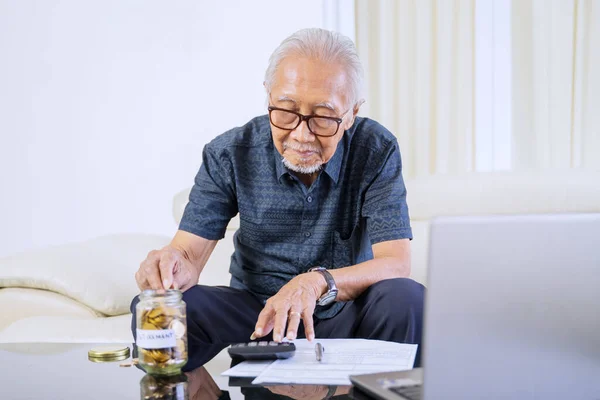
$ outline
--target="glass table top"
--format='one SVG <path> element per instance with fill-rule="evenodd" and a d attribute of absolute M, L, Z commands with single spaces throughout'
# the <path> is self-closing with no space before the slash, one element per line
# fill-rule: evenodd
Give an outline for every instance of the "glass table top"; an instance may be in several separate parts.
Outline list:
<path fill-rule="evenodd" d="M 216 366 L 209 364 L 183 374 L 163 378 L 147 375 L 144 371 L 132 364 L 131 359 L 119 361 L 96 363 L 88 360 L 88 350 L 105 344 L 29 344 L 0 344 L 0 398 L 8 400 L 51 399 L 69 400 L 74 399 L 189 399 L 194 400 L 243 399 L 322 399 L 326 397 L 330 388 L 326 386 L 298 385 L 252 386 L 249 379 L 229 379 L 219 374 L 230 367 L 230 363 Z M 347 395 L 351 387 L 337 387 L 334 399 L 353 398 Z M 133 350 L 130 343 L 119 345 L 128 347 Z"/>

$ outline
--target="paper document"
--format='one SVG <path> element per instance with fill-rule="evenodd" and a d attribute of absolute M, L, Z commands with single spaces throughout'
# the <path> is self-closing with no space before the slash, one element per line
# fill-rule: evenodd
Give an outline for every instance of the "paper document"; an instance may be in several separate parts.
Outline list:
<path fill-rule="evenodd" d="M 274 361 L 260 372 L 252 384 L 308 384 L 331 385 L 350 385 L 349 375 L 353 375 L 413 369 L 417 349 L 417 345 L 362 339 L 316 339 L 311 343 L 304 339 L 293 340 L 296 347 L 295 355 L 288 359 Z M 315 351 L 315 346 L 317 342 L 321 343 L 325 349 L 324 356 L 321 362 L 316 360 Z"/>
<path fill-rule="evenodd" d="M 274 362 L 271 360 L 264 361 L 244 361 L 220 374 L 224 376 L 243 377 L 256 377 L 266 368 Z"/>

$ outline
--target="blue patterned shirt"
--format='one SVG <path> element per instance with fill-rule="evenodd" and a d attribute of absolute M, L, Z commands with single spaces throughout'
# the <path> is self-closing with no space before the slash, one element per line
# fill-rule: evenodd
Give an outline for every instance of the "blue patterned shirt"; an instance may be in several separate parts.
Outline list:
<path fill-rule="evenodd" d="M 406 191 L 402 176 L 400 152 L 396 138 L 382 126 L 373 120 L 357 117 L 352 127 L 344 133 L 333 156 L 323 168 L 315 182 L 308 188 L 283 166 L 282 157 L 274 146 L 268 116 L 260 116 L 217 137 L 204 147 L 202 163 L 178 229 L 212 240 L 222 239 L 231 218 L 240 213 L 240 227 L 234 236 L 234 250 L 230 267 L 232 287 L 248 289 L 264 301 L 275 294 L 289 280 L 315 266 L 323 266 L 330 269 L 350 266 L 373 258 L 372 245 L 381 242 L 412 237 L 406 198 Z M 316 308 L 315 315 L 319 318 L 333 317 L 345 304 L 337 301 L 329 306 Z"/>

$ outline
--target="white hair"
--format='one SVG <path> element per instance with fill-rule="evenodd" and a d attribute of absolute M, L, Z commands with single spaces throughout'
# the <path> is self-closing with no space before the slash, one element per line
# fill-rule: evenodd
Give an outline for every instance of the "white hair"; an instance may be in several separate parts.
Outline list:
<path fill-rule="evenodd" d="M 362 102 L 364 71 L 355 46 L 351 39 L 339 33 L 319 28 L 310 28 L 297 31 L 282 42 L 275 50 L 269 58 L 269 64 L 265 74 L 265 86 L 268 93 L 270 93 L 277 69 L 283 59 L 291 55 L 297 55 L 329 63 L 340 63 L 345 67 L 350 83 L 350 94 L 351 104 L 354 106 Z"/>

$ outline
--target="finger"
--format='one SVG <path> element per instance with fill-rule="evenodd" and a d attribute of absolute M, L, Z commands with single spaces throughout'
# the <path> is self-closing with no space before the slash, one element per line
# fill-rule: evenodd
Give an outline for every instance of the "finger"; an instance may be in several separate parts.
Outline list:
<path fill-rule="evenodd" d="M 290 307 L 288 306 L 282 306 L 277 309 L 274 317 L 273 340 L 276 342 L 281 342 L 283 337 L 285 327 L 288 320 L 288 314 Z"/>
<path fill-rule="evenodd" d="M 160 277 L 162 281 L 162 287 L 165 289 L 169 289 L 173 282 L 173 272 L 176 266 L 179 261 L 174 253 L 170 251 L 162 251 L 160 257 L 158 265 L 159 267 Z"/>
<path fill-rule="evenodd" d="M 136 281 L 139 289 L 142 291 L 149 289 L 150 289 L 150 286 L 146 278 L 138 278 L 138 277 L 139 272 L 136 273 Z"/>
<path fill-rule="evenodd" d="M 288 326 L 286 335 L 287 339 L 292 340 L 296 339 L 298 329 L 301 318 L 301 312 L 293 309 L 291 309 L 289 313 L 288 320 Z"/>
<path fill-rule="evenodd" d="M 155 290 L 159 290 L 163 288 L 162 283 L 161 283 L 159 274 L 158 269 L 156 266 L 149 266 L 145 268 L 145 273 L 149 288 Z"/>
<path fill-rule="evenodd" d="M 181 289 L 182 290 L 187 290 L 186 283 L 187 283 L 185 278 L 184 280 L 184 273 L 182 272 L 178 272 L 180 273 L 175 273 L 173 276 L 172 288 L 177 290 Z"/>
<path fill-rule="evenodd" d="M 151 289 L 151 286 L 149 282 L 147 281 L 149 280 L 145 280 L 143 283 L 143 287 L 142 290 L 147 290 Z"/>
<path fill-rule="evenodd" d="M 251 337 L 251 340 L 268 335 L 271 330 L 273 325 L 272 320 L 275 313 L 273 308 L 269 301 L 267 303 L 259 315 L 255 327 L 255 329 Z"/>
<path fill-rule="evenodd" d="M 179 270 L 175 270 L 173 277 L 173 281 L 172 286 L 173 288 L 178 290 L 185 291 L 199 282 L 193 280 L 193 275 L 189 269 L 185 268 L 180 268 Z"/>
<path fill-rule="evenodd" d="M 142 278 L 140 271 L 140 269 L 139 268 L 137 272 L 136 270 L 135 277 L 136 283 L 139 289 L 142 291 L 144 290 L 144 287 L 147 282 L 145 278 Z"/>
<path fill-rule="evenodd" d="M 313 320 L 313 310 L 311 309 L 305 309 L 302 313 L 302 317 L 304 325 L 305 334 L 306 338 L 310 341 L 314 340 L 315 336 Z"/>
<path fill-rule="evenodd" d="M 262 331 L 262 335 L 263 337 L 269 335 L 267 334 L 271 333 L 274 327 L 274 315 L 276 314 L 273 314 L 273 318 L 269 319 L 265 326 L 263 326 Z"/>
<path fill-rule="evenodd" d="M 142 276 L 146 279 L 151 289 L 157 290 L 162 289 L 162 284 L 160 280 L 159 270 L 158 272 L 157 258 L 149 257 L 142 264 L 141 268 L 141 272 Z"/>
<path fill-rule="evenodd" d="M 146 260 L 143 261 L 145 262 L 140 263 L 140 266 L 138 270 L 135 274 L 135 279 L 138 286 L 141 291 L 145 290 L 149 288 L 149 284 L 146 277 L 145 272 L 145 264 Z"/>

